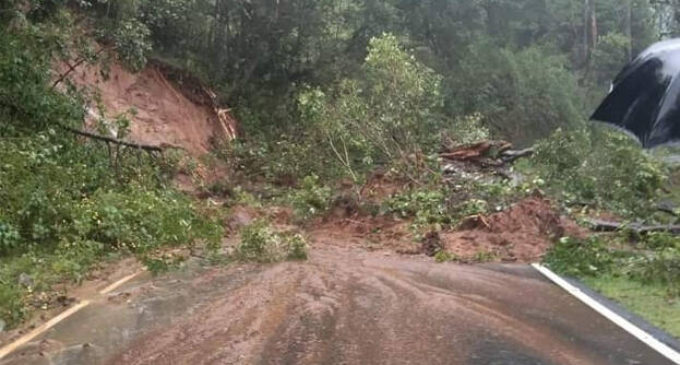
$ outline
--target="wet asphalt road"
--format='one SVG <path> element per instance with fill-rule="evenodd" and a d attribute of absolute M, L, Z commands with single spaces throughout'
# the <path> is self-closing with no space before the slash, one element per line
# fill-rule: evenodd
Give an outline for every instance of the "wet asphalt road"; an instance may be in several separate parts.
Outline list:
<path fill-rule="evenodd" d="M 658 365 L 673 364 L 544 279 L 530 267 L 496 265 L 477 267 L 448 264 L 437 265 L 426 259 L 339 249 L 314 251 L 309 262 L 281 264 L 263 267 L 196 268 L 153 279 L 143 276 L 127 284 L 108 297 L 103 297 L 2 361 L 0 365 L 31 364 L 481 364 L 567 364 Z"/>

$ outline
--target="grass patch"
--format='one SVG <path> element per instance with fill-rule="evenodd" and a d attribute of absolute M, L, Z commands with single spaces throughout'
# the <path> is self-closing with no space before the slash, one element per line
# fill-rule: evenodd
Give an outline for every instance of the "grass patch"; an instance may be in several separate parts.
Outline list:
<path fill-rule="evenodd" d="M 659 328 L 663 329 L 678 339 L 680 339 L 680 298 L 670 295 L 666 286 L 659 284 L 643 284 L 625 277 L 607 275 L 598 277 L 588 277 L 583 280 L 586 284 L 606 297 L 616 301 L 621 304 L 629 310 L 640 316 Z"/>
<path fill-rule="evenodd" d="M 545 263 L 555 271 L 565 275 L 580 278 L 589 286 L 603 295 L 618 302 L 631 311 L 639 315 L 658 327 L 663 329 L 680 339 L 680 295 L 678 278 L 680 278 L 680 255 L 678 249 L 680 242 L 677 238 L 666 234 L 653 234 L 640 238 L 635 244 L 631 244 L 625 234 L 611 237 L 594 237 L 584 240 L 563 237 L 551 250 L 545 258 Z"/>

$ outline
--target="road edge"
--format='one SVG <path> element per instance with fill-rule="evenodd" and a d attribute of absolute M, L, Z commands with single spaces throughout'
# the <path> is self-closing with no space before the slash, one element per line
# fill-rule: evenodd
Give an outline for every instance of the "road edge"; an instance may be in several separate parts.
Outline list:
<path fill-rule="evenodd" d="M 91 300 L 82 300 L 73 306 L 19 338 L 5 346 L 0 347 L 0 360 L 8 356 L 19 348 L 47 331 L 59 323 L 91 304 Z M 100 295 L 105 295 L 113 291 L 145 271 L 145 269 L 124 277 L 111 284 L 99 292 Z"/>
<path fill-rule="evenodd" d="M 541 264 L 537 263 L 530 265 L 535 269 L 552 282 L 560 287 L 586 305 L 650 347 L 668 359 L 676 364 L 680 364 L 680 353 L 657 339 L 653 336 L 627 320 L 584 292 L 579 288 L 573 285 L 560 276 Z"/>

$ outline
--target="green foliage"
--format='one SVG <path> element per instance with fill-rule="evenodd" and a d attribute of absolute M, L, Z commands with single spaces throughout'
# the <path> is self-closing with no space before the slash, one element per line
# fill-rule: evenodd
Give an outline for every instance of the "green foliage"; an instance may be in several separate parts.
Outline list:
<path fill-rule="evenodd" d="M 455 255 L 449 252 L 444 250 L 440 250 L 440 251 L 436 253 L 434 257 L 436 262 L 439 263 L 454 262 L 459 260 L 459 258 Z"/>
<path fill-rule="evenodd" d="M 680 238 L 666 233 L 654 233 L 644 238 L 642 245 L 649 250 L 638 255 L 627 263 L 626 270 L 630 277 L 644 283 L 655 283 L 665 285 L 675 295 L 680 295 Z"/>
<path fill-rule="evenodd" d="M 575 78 L 566 67 L 564 58 L 552 55 L 546 49 L 534 46 L 518 51 L 506 48 L 499 48 L 489 41 L 473 43 L 460 63 L 460 69 L 447 79 L 447 85 L 449 105 L 448 109 L 457 114 L 481 113 L 485 122 L 494 132 L 519 144 L 529 144 L 539 138 L 548 136 L 557 127 L 571 128 L 581 125 L 583 113 L 580 109 L 582 103 Z"/>
<path fill-rule="evenodd" d="M 651 213 L 652 208 L 667 179 L 667 172 L 662 164 L 649 154 L 644 151 L 626 135 L 615 131 L 605 130 L 597 130 L 590 132 L 583 130 L 567 131 L 559 130 L 550 137 L 539 144 L 533 160 L 535 166 L 550 188 L 569 202 L 585 203 L 609 209 L 623 216 L 631 217 L 642 215 L 646 212 Z"/>
<path fill-rule="evenodd" d="M 492 262 L 498 259 L 498 255 L 492 252 L 482 250 L 477 252 L 474 257 L 474 261 L 478 263 L 483 263 Z"/>
<path fill-rule="evenodd" d="M 605 242 L 596 237 L 592 237 L 586 240 L 582 240 L 566 237 L 559 240 L 559 242 L 549 251 L 544 260 L 552 269 L 561 273 L 572 276 L 595 276 L 610 273 L 616 265 L 615 254 L 609 250 Z"/>
<path fill-rule="evenodd" d="M 287 135 L 281 135 L 274 140 L 265 135 L 257 135 L 246 141 L 235 140 L 218 149 L 218 157 L 230 164 L 235 173 L 240 173 L 249 179 L 261 179 L 284 186 L 296 185 L 298 179 L 314 174 L 319 175 L 326 179 L 330 179 L 339 176 L 336 165 L 329 162 L 330 157 L 324 149 L 320 149 L 315 137 L 302 130 L 297 136 Z"/>
<path fill-rule="evenodd" d="M 470 144 L 490 139 L 491 134 L 488 128 L 483 125 L 483 117 L 480 113 L 475 113 L 470 115 L 466 115 L 456 118 L 451 128 L 447 131 L 448 136 L 455 142 L 461 145 Z"/>
<path fill-rule="evenodd" d="M 90 197 L 82 201 L 75 207 L 77 214 L 70 219 L 72 229 L 70 233 L 73 241 L 88 240 L 99 242 L 117 249 L 122 249 L 141 254 L 150 252 L 165 245 L 190 244 L 203 239 L 214 242 L 219 240 L 223 234 L 216 226 L 209 224 L 197 215 L 187 198 L 170 191 L 160 191 L 136 189 L 128 191 L 98 191 Z"/>
<path fill-rule="evenodd" d="M 311 175 L 303 178 L 300 188 L 293 191 L 290 196 L 289 199 L 297 216 L 304 219 L 320 214 L 328 210 L 332 194 L 331 189 L 321 184 L 317 175 Z"/>
<path fill-rule="evenodd" d="M 452 223 L 452 219 L 447 208 L 447 202 L 443 191 L 426 189 L 422 190 L 409 191 L 395 196 L 387 200 L 383 204 L 383 210 L 387 213 L 394 214 L 401 218 L 414 218 L 414 225 L 421 226 L 437 224 L 442 225 L 448 225 Z"/>
<path fill-rule="evenodd" d="M 595 76 L 593 81 L 600 85 L 606 85 L 612 81 L 629 60 L 627 52 L 631 45 L 631 40 L 621 33 L 613 32 L 599 37 L 597 49 L 593 50 L 592 58 L 593 70 Z"/>
<path fill-rule="evenodd" d="M 6 253 L 19 246 L 20 240 L 20 236 L 18 231 L 12 226 L 8 224 L 0 222 L 0 253 Z"/>
<path fill-rule="evenodd" d="M 287 260 L 295 261 L 306 260 L 308 259 L 307 247 L 307 243 L 303 236 L 299 234 L 296 234 L 288 238 L 287 246 L 288 245 L 287 252 Z"/>
<path fill-rule="evenodd" d="M 661 285 L 667 289 L 669 294 L 673 296 L 680 296 L 680 239 L 664 233 L 650 235 L 642 238 L 642 242 L 638 243 L 642 250 L 628 250 L 614 249 L 613 242 L 596 237 L 592 237 L 586 240 L 580 240 L 572 238 L 562 238 L 558 244 L 554 246 L 545 258 L 545 262 L 556 271 L 572 276 L 582 277 L 625 276 L 646 285 Z M 620 241 L 624 238 L 614 238 L 614 241 Z"/>
<path fill-rule="evenodd" d="M 66 124 L 82 116 L 82 109 L 74 104 L 70 98 L 54 91 L 48 87 L 50 54 L 50 44 L 53 40 L 41 33 L 15 34 L 0 32 L 0 121 L 0 135 L 6 136 L 23 131 L 43 130 L 48 126 L 58 123 Z"/>
<path fill-rule="evenodd" d="M 266 222 L 261 220 L 245 227 L 241 231 L 241 240 L 235 251 L 236 258 L 245 261 L 250 261 L 262 263 L 272 263 L 284 260 L 305 260 L 307 257 L 307 243 L 303 236 L 296 234 L 285 234 L 277 232 Z"/>
<path fill-rule="evenodd" d="M 12 326 L 17 324 L 37 301 L 32 295 L 38 292 L 51 292 L 53 284 L 70 280 L 82 281 L 90 270 L 108 257 L 132 253 L 146 259 L 154 270 L 157 263 L 156 253 L 167 245 L 194 244 L 213 246 L 222 238 L 222 229 L 216 221 L 205 216 L 185 197 L 172 190 L 164 173 L 172 169 L 140 151 L 117 147 L 114 153 L 98 142 L 76 138 L 65 130 L 66 126 L 81 127 L 84 114 L 84 97 L 70 88 L 60 94 L 54 87 L 48 67 L 55 57 L 68 52 L 73 42 L 64 42 L 64 38 L 73 32 L 71 20 L 58 14 L 46 14 L 39 24 L 30 23 L 23 28 L 0 32 L 0 199 L 0 302 L 0 318 Z M 123 115 L 112 121 L 119 129 L 119 137 L 124 137 L 129 121 Z M 130 27 L 126 36 L 135 37 L 140 29 Z M 32 285 L 19 285 L 22 277 L 29 277 Z M 133 49 L 140 44 L 129 44 Z M 50 304 L 39 302 L 40 307 Z"/>
<path fill-rule="evenodd" d="M 143 257 L 142 261 L 147 269 L 154 275 L 158 275 L 169 271 L 176 268 L 180 267 L 186 258 L 180 255 L 166 254 L 158 256 L 147 256 Z"/>
<path fill-rule="evenodd" d="M 111 37 L 114 43 L 116 51 L 122 61 L 134 71 L 139 71 L 143 69 L 147 61 L 146 55 L 150 52 L 152 47 L 149 41 L 150 31 L 145 24 L 135 20 L 123 20 L 113 31 Z"/>
<path fill-rule="evenodd" d="M 343 80 L 333 89 L 327 92 L 316 89 L 307 90 L 297 98 L 304 122 L 317 128 L 336 158 L 353 178 L 357 179 L 355 171 L 357 167 L 371 165 L 375 161 L 394 162 L 398 160 L 404 162 L 423 151 L 427 153 L 434 151 L 439 141 L 438 131 L 444 128 L 446 119 L 440 114 L 443 100 L 440 90 L 441 78 L 403 49 L 396 37 L 389 33 L 371 40 L 360 78 Z"/>

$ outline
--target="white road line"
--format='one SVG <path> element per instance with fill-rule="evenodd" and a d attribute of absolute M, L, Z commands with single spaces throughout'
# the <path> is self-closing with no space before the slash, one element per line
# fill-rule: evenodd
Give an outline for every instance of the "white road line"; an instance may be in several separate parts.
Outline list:
<path fill-rule="evenodd" d="M 41 334 L 54 326 L 63 320 L 67 318 L 90 304 L 90 301 L 85 300 L 63 312 L 49 321 L 41 325 L 12 343 L 0 349 L 0 359 L 3 358 Z"/>
<path fill-rule="evenodd" d="M 588 306 L 626 331 L 676 364 L 680 364 L 680 353 L 658 340 L 650 334 L 641 329 L 597 301 L 544 266 L 539 264 L 532 264 L 533 267 L 553 282 Z"/>

